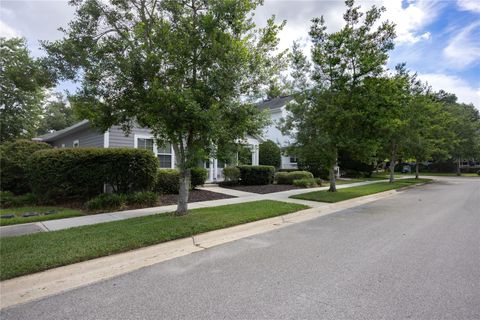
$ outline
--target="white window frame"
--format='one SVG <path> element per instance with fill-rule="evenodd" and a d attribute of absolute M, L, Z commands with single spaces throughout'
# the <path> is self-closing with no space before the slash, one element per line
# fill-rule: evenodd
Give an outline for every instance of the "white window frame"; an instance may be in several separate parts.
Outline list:
<path fill-rule="evenodd" d="M 74 140 L 72 144 L 72 147 L 75 148 L 81 147 L 80 146 L 78 138 L 77 140 Z"/>
<path fill-rule="evenodd" d="M 65 148 L 66 146 L 63 142 L 61 145 L 61 148 Z"/>
<path fill-rule="evenodd" d="M 153 141 L 153 152 L 157 158 L 160 155 L 170 155 L 171 157 L 171 167 L 169 168 L 174 169 L 175 167 L 175 157 L 173 147 L 170 143 L 170 153 L 159 153 L 158 150 L 159 149 L 153 136 L 154 135 L 138 134 L 134 134 L 134 148 L 138 148 L 138 139 L 152 139 Z"/>
<path fill-rule="evenodd" d="M 289 155 L 289 162 L 293 164 L 297 164 L 298 162 L 298 157 L 295 155 Z M 292 160 L 293 157 L 295 160 L 295 162 L 290 161 Z"/>

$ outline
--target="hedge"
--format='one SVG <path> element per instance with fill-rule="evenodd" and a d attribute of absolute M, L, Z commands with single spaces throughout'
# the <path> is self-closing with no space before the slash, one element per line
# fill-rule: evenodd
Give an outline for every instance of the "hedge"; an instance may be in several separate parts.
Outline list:
<path fill-rule="evenodd" d="M 279 146 L 275 142 L 271 140 L 266 141 L 259 144 L 259 165 L 266 165 L 273 166 L 278 169 L 281 165 L 281 150 Z"/>
<path fill-rule="evenodd" d="M 240 169 L 237 167 L 226 167 L 223 169 L 223 173 L 226 182 L 238 183 L 238 182 L 240 178 Z"/>
<path fill-rule="evenodd" d="M 204 184 L 205 184 L 206 181 L 208 176 L 208 172 L 206 168 L 196 167 L 191 169 L 191 186 L 193 189 Z"/>
<path fill-rule="evenodd" d="M 88 211 L 93 212 L 102 212 L 116 210 L 120 210 L 124 209 L 128 206 L 133 207 L 152 207 L 158 205 L 158 195 L 153 192 L 147 191 L 145 192 L 137 192 L 129 194 L 121 194 L 105 193 L 97 196 L 93 198 L 85 203 L 85 207 Z"/>
<path fill-rule="evenodd" d="M 158 170 L 156 182 L 155 187 L 155 191 L 164 194 L 175 194 L 179 192 L 179 184 L 180 174 L 177 169 L 162 169 Z M 191 169 L 191 188 L 194 188 L 205 183 L 208 173 L 206 169 L 198 167 Z"/>
<path fill-rule="evenodd" d="M 245 185 L 264 185 L 273 183 L 274 177 L 275 168 L 272 166 L 253 166 L 245 165 L 243 166 L 239 166 L 241 183 Z"/>
<path fill-rule="evenodd" d="M 37 151 L 45 149 L 49 149 L 53 148 L 49 144 L 41 142 L 37 142 L 26 140 L 18 140 L 16 141 L 3 143 L 0 147 L 0 179 L 1 183 L 0 186 L 2 191 L 9 191 L 17 195 L 27 193 L 31 191 L 29 182 L 27 177 L 28 169 L 28 162 L 31 156 Z"/>
<path fill-rule="evenodd" d="M 152 153 L 147 150 L 128 148 L 113 148 L 109 149 L 91 148 L 71 148 L 65 149 L 42 150 L 37 152 L 29 159 L 29 177 L 33 193 L 42 201 L 53 201 L 66 198 L 87 199 L 102 193 L 105 184 L 110 185 L 115 193 L 128 193 L 151 190 L 154 185 L 156 173 L 158 169 L 158 160 Z"/>
<path fill-rule="evenodd" d="M 296 180 L 305 179 L 309 179 L 313 178 L 313 174 L 307 171 L 295 171 L 291 172 L 280 172 L 276 173 L 275 178 L 277 184 L 281 184 L 292 185 L 295 179 Z"/>
<path fill-rule="evenodd" d="M 319 178 L 304 178 L 302 179 L 297 179 L 293 181 L 293 185 L 296 186 L 300 187 L 309 188 L 317 187 L 322 185 L 322 180 Z"/>

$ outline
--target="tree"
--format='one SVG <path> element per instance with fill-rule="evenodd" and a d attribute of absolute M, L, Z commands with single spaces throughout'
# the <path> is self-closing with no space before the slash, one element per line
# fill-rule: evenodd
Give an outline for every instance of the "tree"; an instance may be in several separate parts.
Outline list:
<path fill-rule="evenodd" d="M 177 214 L 186 214 L 190 179 L 190 169 L 197 164 L 206 149 L 213 153 L 223 145 L 243 139 L 246 134 L 258 134 L 267 119 L 253 104 L 243 103 L 240 97 L 258 94 L 267 82 L 278 57 L 274 53 L 278 44 L 277 34 L 284 24 L 276 24 L 273 17 L 268 20 L 265 28 L 256 28 L 251 16 L 261 0 L 212 1 L 194 0 L 183 1 L 173 0 L 117 0 L 113 1 L 81 0 L 72 2 L 76 6 L 76 17 L 70 23 L 64 39 L 44 44 L 50 56 L 50 65 L 61 77 L 82 80 L 82 87 L 73 99 L 83 116 L 91 120 L 93 124 L 104 130 L 115 124 L 122 125 L 126 131 L 135 123 L 151 129 L 159 145 L 172 144 L 180 172 L 180 188 Z"/>
<path fill-rule="evenodd" d="M 72 125 L 79 120 L 75 115 L 73 108 L 69 104 L 63 97 L 62 94 L 54 93 L 46 103 L 43 114 L 37 133 L 41 135 L 53 131 L 57 131 L 65 128 Z"/>
<path fill-rule="evenodd" d="M 361 160 L 369 159 L 377 146 L 373 128 L 368 128 L 369 99 L 365 97 L 366 92 L 363 87 L 366 79 L 377 76 L 383 72 L 388 56 L 388 51 L 393 49 L 394 25 L 388 22 L 377 23 L 384 9 L 373 6 L 364 15 L 352 0 L 345 1 L 347 9 L 344 15 L 345 25 L 339 32 L 327 33 L 324 18 L 315 18 L 311 27 L 313 72 L 311 77 L 312 86 L 304 92 L 296 95 L 296 100 L 287 107 L 291 114 L 285 124 L 285 129 L 295 136 L 297 149 L 303 149 L 306 153 L 310 151 L 315 152 L 322 163 L 330 172 L 330 191 L 336 191 L 335 170 L 339 150 L 344 150 Z M 306 67 L 306 58 L 297 52 L 293 55 L 294 83 L 305 83 L 306 81 L 301 74 L 301 69 Z"/>
<path fill-rule="evenodd" d="M 39 60 L 32 58 L 26 46 L 25 40 L 21 38 L 0 38 L 0 107 L 1 111 L 0 116 L 0 142 L 22 138 L 29 138 L 33 136 L 40 120 L 40 116 L 42 111 L 41 107 L 45 89 L 51 85 L 50 77 L 42 66 Z"/>
<path fill-rule="evenodd" d="M 259 165 L 266 165 L 273 166 L 278 169 L 281 165 L 281 150 L 279 146 L 275 142 L 271 140 L 267 140 L 259 144 Z"/>

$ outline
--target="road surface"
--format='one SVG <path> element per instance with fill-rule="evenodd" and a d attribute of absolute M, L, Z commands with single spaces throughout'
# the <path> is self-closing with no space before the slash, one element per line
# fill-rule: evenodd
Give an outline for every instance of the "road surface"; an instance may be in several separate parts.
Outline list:
<path fill-rule="evenodd" d="M 19 319 L 243 319 L 480 319 L 480 178 L 441 178 L 440 182 L 411 189 L 389 198 L 264 234 L 241 240 L 142 269 L 103 282 L 4 310 L 0 314 L 2 320 Z"/>

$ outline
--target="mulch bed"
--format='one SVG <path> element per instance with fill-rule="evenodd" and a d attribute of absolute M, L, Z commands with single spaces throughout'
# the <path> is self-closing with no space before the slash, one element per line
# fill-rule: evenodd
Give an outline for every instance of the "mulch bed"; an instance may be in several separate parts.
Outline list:
<path fill-rule="evenodd" d="M 196 202 L 214 200 L 234 198 L 236 197 L 224 194 L 203 190 L 191 190 L 189 194 L 189 203 Z M 167 195 L 160 195 L 159 198 L 160 206 L 172 205 L 177 204 L 178 196 L 177 194 L 171 194 Z"/>
<path fill-rule="evenodd" d="M 267 185 L 232 185 L 221 185 L 221 187 L 226 188 L 242 191 L 260 194 L 266 194 L 271 193 L 292 190 L 297 189 L 301 189 L 303 188 L 291 185 L 284 185 L 271 184 Z"/>

